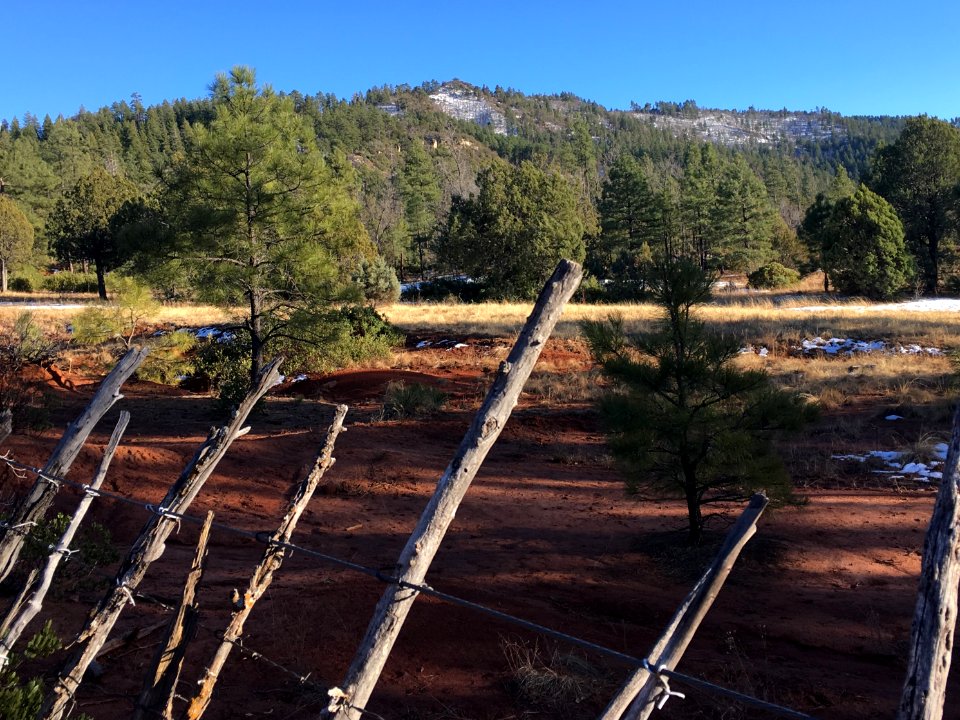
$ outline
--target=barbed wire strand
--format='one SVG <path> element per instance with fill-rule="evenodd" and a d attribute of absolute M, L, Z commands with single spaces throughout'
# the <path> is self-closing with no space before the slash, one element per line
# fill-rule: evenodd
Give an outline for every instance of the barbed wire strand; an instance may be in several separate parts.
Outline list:
<path fill-rule="evenodd" d="M 796 720 L 818 720 L 813 716 L 748 695 L 699 678 L 662 667 L 655 667 L 649 659 L 636 657 L 454 595 L 437 590 L 426 584 L 410 583 L 385 573 L 381 570 L 292 543 L 273 541 L 271 531 L 252 531 L 214 521 L 212 527 L 265 545 L 298 552 L 336 566 L 363 574 L 388 584 L 394 584 L 441 601 L 467 609 L 604 656 L 633 667 L 647 669 L 650 673 L 784 717 Z M 205 518 L 171 512 L 165 508 L 101 489 L 100 496 L 143 509 L 162 518 L 175 522 L 188 522 L 199 525 L 205 523 Z M 14 469 L 28 472 L 49 483 L 67 485 L 85 493 L 89 486 L 61 477 L 49 475 L 40 469 L 17 461 L 8 454 L 0 456 L 0 461 Z M 0 527 L 20 532 L 21 526 L 0 522 Z M 304 676 L 289 671 L 299 679 Z M 371 713 L 360 708 L 354 708 L 361 712 Z"/>

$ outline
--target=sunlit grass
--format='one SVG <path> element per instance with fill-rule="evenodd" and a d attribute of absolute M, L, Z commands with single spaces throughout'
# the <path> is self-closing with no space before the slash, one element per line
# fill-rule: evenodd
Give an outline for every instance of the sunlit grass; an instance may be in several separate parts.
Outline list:
<path fill-rule="evenodd" d="M 812 303 L 808 296 L 776 304 L 771 295 L 739 295 L 735 303 L 733 296 L 724 296 L 721 302 L 699 308 L 702 318 L 711 326 L 745 343 L 770 345 L 815 336 L 863 339 L 880 339 L 949 349 L 960 348 L 960 313 L 943 311 L 921 312 L 887 309 L 865 312 L 860 304 L 835 303 L 831 309 L 812 312 L 799 309 Z M 416 334 L 443 333 L 453 336 L 478 335 L 492 337 L 511 337 L 518 333 L 533 307 L 528 303 L 443 304 L 417 304 L 399 303 L 380 308 L 388 319 L 406 332 Z M 573 303 L 568 305 L 554 333 L 555 337 L 570 338 L 579 336 L 579 322 L 602 319 L 614 314 L 623 316 L 627 332 L 646 331 L 661 313 L 653 304 L 592 305 Z"/>
<path fill-rule="evenodd" d="M 61 308 L 30 309 L 17 304 L 8 304 L 0 302 L 0 328 L 8 328 L 12 326 L 17 316 L 24 312 L 29 312 L 35 322 L 48 334 L 55 335 L 66 331 L 66 327 L 83 308 L 67 306 L 78 304 L 97 304 L 96 297 L 92 295 L 82 296 L 57 296 L 51 299 L 34 294 L 27 299 L 34 303 L 62 302 L 66 305 Z M 236 314 L 222 308 L 208 305 L 184 305 L 163 305 L 146 321 L 153 325 L 198 326 L 229 322 Z"/>

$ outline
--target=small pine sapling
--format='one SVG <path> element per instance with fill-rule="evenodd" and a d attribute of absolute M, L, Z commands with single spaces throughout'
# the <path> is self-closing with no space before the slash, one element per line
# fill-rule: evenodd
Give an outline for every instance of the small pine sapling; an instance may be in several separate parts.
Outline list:
<path fill-rule="evenodd" d="M 797 396 L 773 388 L 765 371 L 739 369 L 731 363 L 738 353 L 739 341 L 710 332 L 694 312 L 694 307 L 709 300 L 713 278 L 693 263 L 683 259 L 658 261 L 653 271 L 652 295 L 664 314 L 652 331 L 628 338 L 620 318 L 586 322 L 581 326 L 594 357 L 614 386 L 600 401 L 612 451 L 626 472 L 628 491 L 650 488 L 683 497 L 687 504 L 690 544 L 700 543 L 704 524 L 704 504 L 747 499 L 754 491 L 763 490 L 773 499 L 789 497 L 791 487 L 786 471 L 772 444 L 778 431 L 797 429 L 815 414 L 815 408 Z"/>

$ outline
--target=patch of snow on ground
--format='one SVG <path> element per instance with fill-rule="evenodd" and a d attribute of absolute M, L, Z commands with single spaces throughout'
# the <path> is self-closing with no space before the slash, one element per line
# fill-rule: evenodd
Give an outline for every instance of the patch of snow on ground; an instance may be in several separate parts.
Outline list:
<path fill-rule="evenodd" d="M 70 303 L 44 303 L 22 302 L 1 302 L 0 307 L 14 307 L 21 308 L 25 310 L 73 310 L 88 307 L 86 304 Z"/>
<path fill-rule="evenodd" d="M 829 355 L 845 355 L 850 356 L 854 354 L 876 352 L 898 354 L 925 354 L 933 356 L 943 355 L 943 351 L 938 348 L 921 346 L 916 344 L 903 345 L 899 343 L 889 344 L 881 340 L 872 340 L 860 341 L 847 338 L 832 338 L 826 339 L 819 337 L 802 340 L 800 346 L 795 346 L 790 349 L 806 355 L 817 353 L 823 353 Z"/>
<path fill-rule="evenodd" d="M 929 298 L 920 300 L 896 303 L 885 303 L 854 305 L 818 305 L 788 308 L 784 310 L 800 312 L 824 312 L 836 311 L 877 312 L 899 311 L 910 312 L 947 312 L 960 310 L 960 299 L 944 298 Z"/>
<path fill-rule="evenodd" d="M 231 332 L 222 330 L 215 327 L 203 327 L 193 332 L 198 339 L 203 339 L 214 340 L 218 342 L 229 342 L 235 339 L 235 334 Z"/>
<path fill-rule="evenodd" d="M 903 462 L 904 453 L 897 451 L 869 451 L 864 454 L 838 454 L 832 455 L 832 459 L 865 462 L 869 459 L 874 458 L 883 462 L 890 469 L 880 470 L 873 470 L 874 473 L 889 475 L 891 479 L 903 479 L 907 476 L 913 476 L 912 479 L 922 482 L 928 482 L 932 479 L 942 479 L 942 471 L 934 469 L 941 467 L 946 456 L 946 443 L 938 443 L 934 449 L 934 454 L 941 460 L 932 460 L 926 463 L 920 462 Z"/>

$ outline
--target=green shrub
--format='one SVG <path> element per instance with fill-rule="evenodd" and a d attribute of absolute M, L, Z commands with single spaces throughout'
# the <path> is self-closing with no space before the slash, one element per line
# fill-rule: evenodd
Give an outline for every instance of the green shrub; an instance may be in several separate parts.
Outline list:
<path fill-rule="evenodd" d="M 389 383 L 386 388 L 382 410 L 382 414 L 385 419 L 401 419 L 427 416 L 443 408 L 447 400 L 447 395 L 435 387 L 421 384 L 414 384 L 408 385 L 401 381 Z"/>
<path fill-rule="evenodd" d="M 462 278 L 437 278 L 433 280 L 422 281 L 402 292 L 401 299 L 407 301 L 434 301 L 441 302 L 453 300 L 470 303 L 475 302 L 482 302 L 488 298 L 487 287 L 482 283 Z"/>
<path fill-rule="evenodd" d="M 82 293 L 97 292 L 97 281 L 95 273 L 89 273 L 62 271 L 49 276 L 45 277 L 43 281 L 43 289 L 55 292 L 71 292 Z"/>
<path fill-rule="evenodd" d="M 237 334 L 231 337 L 205 338 L 197 339 L 193 361 L 194 367 L 194 376 L 204 380 L 217 395 L 219 408 L 228 410 L 239 405 L 250 389 L 250 345 L 248 336 Z"/>
<path fill-rule="evenodd" d="M 305 316 L 290 324 L 289 335 L 293 338 L 282 338 L 270 345 L 269 354 L 282 354 L 286 359 L 284 369 L 287 374 L 309 371 L 318 372 L 328 372 L 340 368 L 389 357 L 391 350 L 404 342 L 405 336 L 372 307 L 361 305 L 349 305 L 331 309 L 318 315 Z"/>
<path fill-rule="evenodd" d="M 365 260 L 361 262 L 361 266 L 354 275 L 353 279 L 361 288 L 365 299 L 374 303 L 394 303 L 400 298 L 400 283 L 393 268 L 389 266 L 380 255 L 374 259 L 369 261 Z"/>
<path fill-rule="evenodd" d="M 107 306 L 87 307 L 75 316 L 73 323 L 73 342 L 82 345 L 97 345 L 112 339 L 119 339 L 128 349 L 132 344 L 133 340 L 142 329 L 144 321 L 156 311 L 159 305 L 154 298 L 150 287 L 131 277 L 111 277 L 108 287 L 113 296 L 113 304 Z"/>
<path fill-rule="evenodd" d="M 775 289 L 791 285 L 797 283 L 800 279 L 800 275 L 799 271 L 787 267 L 777 262 L 772 262 L 759 268 L 748 276 L 748 280 L 751 287 L 763 289 Z"/>
<path fill-rule="evenodd" d="M 38 677 L 23 682 L 17 671 L 21 661 L 18 656 L 11 655 L 10 662 L 0 673 L 0 718 L 7 720 L 33 720 L 39 712 L 44 696 L 43 684 Z M 29 641 L 22 655 L 27 659 L 33 659 L 50 655 L 61 647 L 60 641 L 52 629 L 52 623 L 50 619 Z"/>
<path fill-rule="evenodd" d="M 31 265 L 20 266 L 10 281 L 10 289 L 17 292 L 32 292 L 36 289 L 42 287 L 44 276 L 37 268 Z"/>
<path fill-rule="evenodd" d="M 113 545 L 111 533 L 104 525 L 96 522 L 86 522 L 80 528 L 70 547 L 78 552 L 62 561 L 54 580 L 52 590 L 54 595 L 61 597 L 97 589 L 108 580 L 98 572 L 99 568 L 110 565 L 119 558 Z M 54 517 L 40 521 L 27 537 L 24 545 L 23 556 L 24 573 L 32 567 L 41 567 L 69 524 L 70 517 L 61 512 Z"/>
<path fill-rule="evenodd" d="M 183 379 L 195 373 L 196 369 L 192 354 L 198 342 L 190 332 L 173 332 L 149 339 L 145 344 L 149 349 L 149 353 L 137 371 L 138 377 L 148 381 L 168 385 L 176 385 Z"/>
<path fill-rule="evenodd" d="M 606 294 L 605 287 L 595 275 L 586 275 L 582 281 L 578 291 L 579 301 L 587 303 L 600 303 L 606 301 Z"/>
<path fill-rule="evenodd" d="M 115 314 L 108 312 L 106 308 L 91 306 L 85 308 L 74 317 L 72 323 L 72 340 L 76 345 L 87 346 L 98 345 L 119 335 L 121 331 L 121 323 Z"/>
<path fill-rule="evenodd" d="M 18 315 L 11 330 L 0 332 L 0 410 L 8 408 L 12 411 L 15 424 L 19 427 L 42 428 L 48 425 L 48 399 L 42 388 L 25 382 L 22 372 L 27 365 L 45 362 L 55 356 L 57 346 L 44 335 L 41 329 L 34 322 L 30 313 L 25 312 Z"/>

